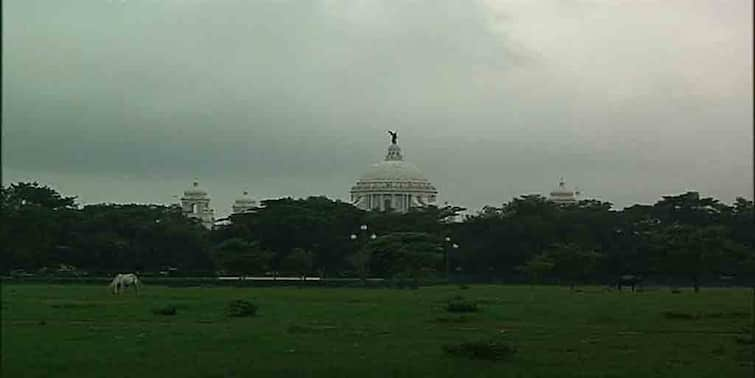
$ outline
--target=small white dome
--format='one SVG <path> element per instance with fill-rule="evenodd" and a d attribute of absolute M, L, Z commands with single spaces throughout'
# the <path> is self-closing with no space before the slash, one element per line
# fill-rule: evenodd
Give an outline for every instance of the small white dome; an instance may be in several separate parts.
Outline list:
<path fill-rule="evenodd" d="M 559 183 L 559 187 L 555 190 L 550 193 L 550 200 L 557 203 L 576 203 L 576 192 L 567 189 L 564 181 L 562 177 Z"/>
<path fill-rule="evenodd" d="M 204 196 L 208 195 L 206 190 L 200 188 L 198 182 L 194 181 L 192 187 L 188 189 L 184 192 L 184 195 L 188 197 L 190 196 L 193 197 Z"/>
<path fill-rule="evenodd" d="M 247 212 L 257 207 L 257 201 L 251 198 L 248 194 L 248 192 L 244 191 L 241 197 L 235 200 L 232 209 L 233 213 L 238 213 Z"/>

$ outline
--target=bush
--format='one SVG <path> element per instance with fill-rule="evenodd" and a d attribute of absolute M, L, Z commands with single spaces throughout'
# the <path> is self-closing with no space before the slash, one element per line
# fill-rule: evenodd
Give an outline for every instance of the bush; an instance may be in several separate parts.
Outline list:
<path fill-rule="evenodd" d="M 418 281 L 415 279 L 405 275 L 397 275 L 393 277 L 390 283 L 391 286 L 397 289 L 418 289 L 419 287 Z"/>
<path fill-rule="evenodd" d="M 467 317 L 463 316 L 456 316 L 452 317 L 439 317 L 434 320 L 435 322 L 440 323 L 464 323 L 468 321 L 469 320 Z"/>
<path fill-rule="evenodd" d="M 495 361 L 507 359 L 511 357 L 516 351 L 514 347 L 495 340 L 484 340 L 482 341 L 467 342 L 458 344 L 448 344 L 443 346 L 443 350 L 448 354 L 460 357 L 464 357 L 474 359 L 479 359 Z"/>
<path fill-rule="evenodd" d="M 250 317 L 255 316 L 258 308 L 258 306 L 248 301 L 244 300 L 234 300 L 228 304 L 226 312 L 229 317 Z"/>
<path fill-rule="evenodd" d="M 446 306 L 446 310 L 449 312 L 456 312 L 460 313 L 471 312 L 478 312 L 478 307 L 476 302 L 468 301 L 460 297 L 456 297 L 450 300 L 449 300 Z"/>
<path fill-rule="evenodd" d="M 735 342 L 739 344 L 746 345 L 751 345 L 755 344 L 753 339 L 752 336 L 746 335 L 737 335 L 735 338 Z"/>
<path fill-rule="evenodd" d="M 161 315 L 170 316 L 176 315 L 177 311 L 176 306 L 170 305 L 166 305 L 168 306 L 153 308 L 152 310 L 153 314 L 157 315 Z"/>

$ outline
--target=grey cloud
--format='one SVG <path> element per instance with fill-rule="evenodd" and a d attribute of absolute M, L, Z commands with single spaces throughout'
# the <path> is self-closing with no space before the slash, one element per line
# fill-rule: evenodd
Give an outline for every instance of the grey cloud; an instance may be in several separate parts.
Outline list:
<path fill-rule="evenodd" d="M 19 0 L 4 2 L 3 155 L 6 180 L 34 176 L 78 191 L 84 201 L 99 201 L 112 192 L 112 201 L 168 201 L 170 187 L 177 193 L 196 176 L 212 191 L 217 207 L 224 208 L 243 187 L 260 196 L 324 194 L 342 199 L 365 166 L 382 158 L 387 141 L 386 129 L 398 129 L 404 153 L 441 189 L 441 198 L 470 207 L 499 203 L 526 192 L 547 192 L 561 175 L 590 194 L 620 205 L 651 201 L 663 194 L 695 188 L 726 200 L 751 193 L 751 170 L 740 171 L 751 162 L 752 53 L 748 4 L 705 1 L 685 3 L 591 2 L 314 1 L 84 0 L 70 2 Z"/>

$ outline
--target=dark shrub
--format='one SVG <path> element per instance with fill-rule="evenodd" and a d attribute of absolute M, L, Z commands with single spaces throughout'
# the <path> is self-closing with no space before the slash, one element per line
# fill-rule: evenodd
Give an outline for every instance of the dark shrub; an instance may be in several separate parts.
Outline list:
<path fill-rule="evenodd" d="M 434 320 L 435 322 L 440 323 L 464 323 L 468 321 L 469 319 L 465 316 L 454 316 L 452 317 L 439 317 Z"/>
<path fill-rule="evenodd" d="M 746 312 L 742 312 L 737 311 L 733 312 L 721 312 L 705 313 L 704 316 L 706 318 L 746 318 L 750 317 L 750 314 Z"/>
<path fill-rule="evenodd" d="M 469 289 L 469 286 L 465 284 L 462 284 L 458 285 L 458 287 L 460 290 L 465 290 Z"/>
<path fill-rule="evenodd" d="M 176 315 L 177 311 L 176 307 L 172 305 L 168 305 L 166 306 L 154 308 L 152 310 L 153 314 L 157 315 L 161 315 L 170 316 Z"/>
<path fill-rule="evenodd" d="M 248 301 L 244 300 L 234 300 L 229 303 L 227 307 L 226 312 L 229 317 L 250 317 L 255 316 L 258 308 L 258 306 Z"/>
<path fill-rule="evenodd" d="M 397 289 L 417 289 L 419 288 L 419 284 L 416 280 L 402 277 L 398 277 L 393 279 L 392 286 Z"/>
<path fill-rule="evenodd" d="M 460 313 L 469 312 L 478 312 L 478 307 L 476 303 L 472 301 L 468 301 L 460 297 L 456 297 L 450 300 L 449 300 L 446 306 L 446 310 L 449 312 L 456 312 Z"/>
<path fill-rule="evenodd" d="M 754 343 L 752 336 L 746 335 L 737 335 L 735 338 L 735 342 L 739 344 L 746 345 L 753 345 Z"/>
<path fill-rule="evenodd" d="M 479 359 L 495 361 L 507 359 L 511 357 L 516 351 L 514 347 L 496 340 L 485 340 L 481 341 L 468 342 L 457 344 L 448 344 L 443 346 L 443 350 L 448 354 L 456 356 L 474 359 Z"/>

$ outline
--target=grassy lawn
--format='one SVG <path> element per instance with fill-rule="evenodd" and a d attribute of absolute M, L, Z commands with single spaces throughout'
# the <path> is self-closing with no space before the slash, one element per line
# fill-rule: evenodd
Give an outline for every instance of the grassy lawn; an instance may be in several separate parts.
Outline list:
<path fill-rule="evenodd" d="M 497 286 L 472 285 L 466 291 L 456 286 L 423 287 L 417 290 L 286 288 L 171 288 L 147 285 L 139 297 L 131 293 L 115 298 L 102 286 L 86 285 L 3 284 L 2 291 L 2 375 L 9 377 L 504 377 L 747 377 L 752 374 L 751 345 L 737 341 L 737 336 L 749 331 L 751 298 L 748 289 L 704 289 L 697 295 L 688 290 L 676 295 L 664 289 L 639 293 L 606 291 L 597 287 L 584 288 L 580 294 L 561 287 Z M 491 338 L 513 345 L 518 351 L 507 361 L 476 360 L 445 354 L 442 345 Z M 235 299 L 247 299 L 260 306 L 256 318 L 226 318 L 225 305 Z M 458 295 L 479 303 L 480 312 L 454 315 L 444 309 L 448 299 Z M 172 304 L 178 309 L 175 316 L 154 315 L 151 309 Z"/>

